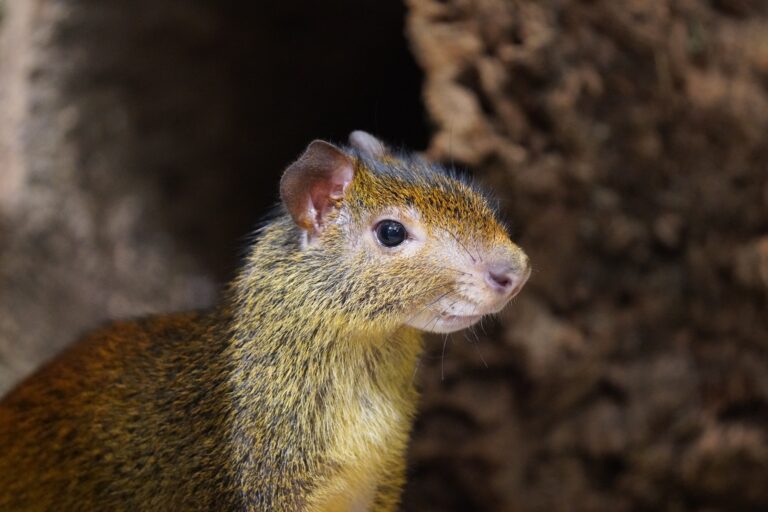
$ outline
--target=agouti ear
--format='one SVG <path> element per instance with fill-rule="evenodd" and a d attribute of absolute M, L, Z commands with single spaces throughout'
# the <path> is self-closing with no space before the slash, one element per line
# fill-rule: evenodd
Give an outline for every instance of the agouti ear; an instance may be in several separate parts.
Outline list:
<path fill-rule="evenodd" d="M 364 131 L 357 130 L 352 132 L 349 137 L 349 144 L 363 154 L 373 158 L 378 158 L 385 155 L 388 151 L 386 145 L 372 135 Z"/>
<path fill-rule="evenodd" d="M 280 188 L 281 199 L 296 224 L 306 231 L 310 242 L 323 231 L 329 214 L 338 207 L 347 187 L 354 177 L 354 164 L 351 158 L 340 149 L 329 143 L 316 139 L 310 144 L 301 157 L 286 169 L 281 179 Z"/>

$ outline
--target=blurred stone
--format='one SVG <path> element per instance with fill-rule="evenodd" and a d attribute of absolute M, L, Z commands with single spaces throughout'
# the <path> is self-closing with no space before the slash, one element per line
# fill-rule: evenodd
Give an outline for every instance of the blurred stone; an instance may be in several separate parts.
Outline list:
<path fill-rule="evenodd" d="M 476 446 L 479 435 L 515 454 L 507 460 L 486 449 L 472 452 L 486 464 L 473 466 L 486 482 L 503 473 L 506 487 L 472 510 L 710 510 L 760 510 L 768 508 L 763 482 L 768 480 L 764 459 L 768 412 L 768 296 L 766 292 L 766 185 L 768 94 L 765 84 L 768 12 L 760 2 L 699 0 L 648 2 L 493 0 L 410 0 L 409 37 L 426 74 L 425 93 L 436 131 L 430 153 L 437 158 L 463 160 L 501 196 L 516 237 L 531 257 L 534 272 L 523 294 L 502 314 L 500 331 L 491 333 L 488 375 L 476 370 L 468 352 L 452 362 L 453 380 L 483 380 L 506 372 L 514 406 L 508 429 L 475 427 L 464 438 L 430 455 L 460 466 L 453 454 L 456 444 Z M 461 489 L 442 510 L 465 510 L 474 489 L 460 472 L 447 477 L 415 456 L 418 478 L 407 492 L 407 510 L 427 510 L 442 488 Z M 459 86 L 472 122 L 457 121 L 441 94 Z M 439 49 L 445 33 L 458 40 L 482 41 L 482 48 L 466 46 L 461 56 Z M 426 386 L 423 413 L 452 396 L 452 389 Z M 470 399 L 453 403 L 453 410 L 474 413 Z M 427 365 L 422 381 L 440 380 Z M 416 430 L 414 448 L 428 441 Z"/>
<path fill-rule="evenodd" d="M 738 249 L 736 253 L 735 268 L 735 273 L 740 283 L 747 288 L 760 289 L 768 292 L 768 236 L 764 236 Z"/>

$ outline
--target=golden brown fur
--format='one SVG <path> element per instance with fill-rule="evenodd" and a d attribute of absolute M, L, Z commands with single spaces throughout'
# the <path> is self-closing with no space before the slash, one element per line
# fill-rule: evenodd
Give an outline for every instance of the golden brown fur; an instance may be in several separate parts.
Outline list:
<path fill-rule="evenodd" d="M 520 265 L 528 265 L 523 254 L 511 242 L 482 195 L 468 185 L 419 160 L 390 156 L 378 160 L 348 147 L 345 152 L 354 164 L 354 177 L 341 200 L 334 202 L 317 244 L 304 244 L 301 230 L 284 210 L 266 225 L 219 307 L 205 313 L 177 314 L 115 324 L 87 336 L 18 387 L 0 403 L 0 510 L 396 510 L 405 476 L 405 452 L 417 400 L 412 378 L 422 347 L 421 332 L 404 325 L 405 317 L 451 292 L 457 270 L 435 265 L 431 246 L 407 259 L 378 256 L 358 241 L 371 214 L 394 205 L 416 209 L 429 233 L 448 232 L 471 250 L 504 245 Z"/>

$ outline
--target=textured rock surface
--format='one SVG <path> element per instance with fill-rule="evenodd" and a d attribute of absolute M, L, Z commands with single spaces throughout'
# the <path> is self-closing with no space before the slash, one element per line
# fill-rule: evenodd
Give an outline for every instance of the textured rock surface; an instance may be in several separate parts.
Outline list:
<path fill-rule="evenodd" d="M 437 126 L 430 150 L 434 157 L 472 164 L 482 179 L 499 191 L 514 230 L 531 256 L 535 271 L 528 288 L 487 335 L 449 340 L 444 363 L 439 349 L 423 376 L 426 398 L 414 441 L 413 474 L 407 498 L 408 510 L 764 510 L 768 503 L 768 357 L 768 242 L 768 10 L 763 2 L 685 0 L 652 2 L 495 0 L 410 0 L 409 37 L 426 75 L 425 102 Z M 481 350 L 487 369 L 473 346 Z"/>
<path fill-rule="evenodd" d="M 210 301 L 215 288 L 209 272 L 177 244 L 163 223 L 168 216 L 159 178 L 147 165 L 149 159 L 163 159 L 167 164 L 185 155 L 163 153 L 161 147 L 152 147 L 165 137 L 193 137 L 214 143 L 217 133 L 202 129 L 192 134 L 180 134 L 167 123 L 147 123 L 147 112 L 136 109 L 141 94 L 131 93 L 130 70 L 119 69 L 132 42 L 128 33 L 99 34 L 100 16 L 120 16 L 109 8 L 89 16 L 74 2 L 42 2 L 11 2 L 5 6 L 0 36 L 0 290 L 0 392 L 86 329 L 108 318 L 127 317 L 158 311 L 200 306 Z M 150 107 L 171 109 L 186 100 L 167 94 L 164 102 Z M 196 108 L 200 98 L 187 98 L 187 110 L 206 116 Z M 100 38 L 104 46 L 93 45 L 93 38 Z M 151 60 L 140 65 L 153 66 Z"/>

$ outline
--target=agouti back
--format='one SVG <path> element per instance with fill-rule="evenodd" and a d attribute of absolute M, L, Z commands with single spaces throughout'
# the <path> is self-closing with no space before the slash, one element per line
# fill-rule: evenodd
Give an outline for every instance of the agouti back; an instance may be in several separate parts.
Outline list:
<path fill-rule="evenodd" d="M 527 256 L 511 240 L 483 194 L 466 182 L 416 156 L 392 152 L 370 134 L 354 131 L 346 148 L 315 140 L 281 177 L 281 211 L 262 228 L 239 273 L 216 308 L 208 312 L 167 315 L 113 324 L 84 338 L 13 390 L 0 404 L 0 510 L 224 510 L 333 511 L 396 510 L 405 476 L 405 452 L 418 397 L 412 379 L 422 348 L 421 331 L 448 333 L 470 326 L 486 314 L 497 312 L 521 289 L 530 272 Z"/>

